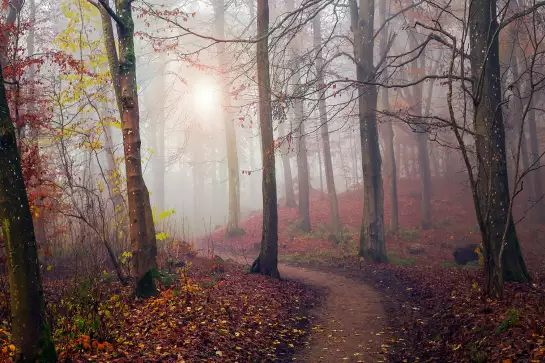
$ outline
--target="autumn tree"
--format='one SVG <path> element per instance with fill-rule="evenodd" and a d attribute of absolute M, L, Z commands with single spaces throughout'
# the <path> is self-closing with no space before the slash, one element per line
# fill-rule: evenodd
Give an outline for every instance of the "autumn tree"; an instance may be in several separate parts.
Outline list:
<path fill-rule="evenodd" d="M 45 308 L 34 228 L 25 187 L 15 133 L 14 127 L 11 121 L 2 72 L 0 72 L 0 217 L 3 238 L 5 242 L 9 274 L 12 330 L 11 335 L 16 348 L 15 355 L 15 360 L 19 362 L 56 362 L 56 354 L 51 338 L 51 332 L 47 322 Z"/>
<path fill-rule="evenodd" d="M 136 57 L 134 43 L 134 22 L 132 14 L 132 0 L 116 0 L 115 11 L 110 5 L 108 0 L 99 0 L 95 5 L 103 12 L 108 14 L 111 20 L 103 16 L 103 21 L 114 21 L 117 28 L 119 54 L 111 46 L 108 56 L 112 78 L 122 124 L 128 199 L 128 212 L 130 224 L 129 232 L 132 249 L 133 276 L 135 280 L 135 295 L 142 297 L 149 297 L 156 293 L 154 277 L 157 267 L 156 257 L 157 253 L 156 237 L 151 208 L 149 193 L 142 175 L 142 167 L 139 110 L 136 77 Z M 108 28 L 107 24 L 103 24 L 104 29 Z M 111 35 L 105 32 L 104 37 Z M 111 44 L 111 40 L 106 40 Z"/>
<path fill-rule="evenodd" d="M 281 277 L 278 270 L 278 217 L 275 170 L 275 144 L 273 134 L 273 128 L 269 65 L 268 39 L 269 27 L 269 5 L 268 0 L 257 0 L 257 76 L 259 99 L 259 117 L 261 130 L 263 174 L 262 186 L 263 200 L 263 222 L 260 254 L 254 262 L 251 268 L 252 272 L 268 275 L 277 278 Z"/>

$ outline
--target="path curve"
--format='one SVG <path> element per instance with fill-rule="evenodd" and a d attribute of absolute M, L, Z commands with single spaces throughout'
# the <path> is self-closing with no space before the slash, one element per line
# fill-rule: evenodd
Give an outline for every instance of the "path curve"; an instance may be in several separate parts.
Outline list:
<path fill-rule="evenodd" d="M 381 347 L 385 339 L 383 329 L 386 322 L 386 315 L 381 295 L 371 287 L 365 284 L 334 273 L 324 272 L 306 268 L 280 264 L 279 269 L 282 278 L 295 280 L 325 293 L 321 302 L 310 311 L 311 321 L 310 331 L 307 340 L 294 356 L 294 361 L 311 363 L 326 362 L 362 362 L 367 363 L 384 361 Z M 231 254 L 221 253 L 222 257 L 233 260 L 243 265 L 247 265 L 254 260 Z"/>
<path fill-rule="evenodd" d="M 305 346 L 293 357 L 298 361 L 313 363 L 318 362 L 377 362 L 384 361 L 380 353 L 383 340 L 382 329 L 387 320 L 380 294 L 369 286 L 339 275 L 298 267 L 279 265 L 281 277 L 299 281 L 305 284 L 325 290 L 324 301 L 310 312 L 313 317 L 311 333 Z"/>

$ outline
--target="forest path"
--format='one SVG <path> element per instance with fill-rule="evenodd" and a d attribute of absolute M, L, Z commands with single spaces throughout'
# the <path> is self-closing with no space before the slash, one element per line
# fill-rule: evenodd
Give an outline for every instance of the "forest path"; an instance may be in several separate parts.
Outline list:
<path fill-rule="evenodd" d="M 304 345 L 299 348 L 294 357 L 296 362 L 306 362 L 310 363 L 325 362 L 380 362 L 384 360 L 380 352 L 383 341 L 382 329 L 386 321 L 386 315 L 380 294 L 371 287 L 363 283 L 332 273 L 311 269 L 280 264 L 279 269 L 282 278 L 298 281 L 310 287 L 324 292 L 323 300 L 310 311 L 311 321 L 310 332 Z M 254 260 L 230 254 L 221 254 L 226 258 L 230 258 L 242 264 L 250 264 Z"/>
<path fill-rule="evenodd" d="M 303 268 L 284 265 L 279 266 L 281 277 L 299 281 L 310 286 L 325 290 L 324 301 L 310 312 L 314 319 L 308 343 L 300 352 L 295 354 L 296 361 L 309 362 L 377 362 L 382 360 L 379 353 L 382 335 L 381 330 L 386 321 L 386 317 L 380 295 L 372 288 L 364 284 L 339 275 Z"/>

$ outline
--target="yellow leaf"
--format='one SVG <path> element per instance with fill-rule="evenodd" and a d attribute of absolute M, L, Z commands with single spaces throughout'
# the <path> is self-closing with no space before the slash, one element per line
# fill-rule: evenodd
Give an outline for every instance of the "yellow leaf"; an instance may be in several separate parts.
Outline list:
<path fill-rule="evenodd" d="M 14 352 L 16 348 L 15 347 L 12 343 L 11 345 L 10 343 L 9 348 L 12 352 Z"/>

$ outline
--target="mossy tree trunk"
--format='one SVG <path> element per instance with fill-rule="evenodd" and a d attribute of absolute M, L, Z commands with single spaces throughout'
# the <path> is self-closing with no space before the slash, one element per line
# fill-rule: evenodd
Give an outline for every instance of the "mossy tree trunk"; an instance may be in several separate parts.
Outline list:
<path fill-rule="evenodd" d="M 115 222 L 125 234 L 129 231 L 126 218 L 126 208 L 121 191 L 121 182 L 122 184 L 121 174 L 117 164 L 114 149 L 112 127 L 103 123 L 103 129 L 105 137 L 105 149 L 107 157 L 108 167 L 108 175 L 112 193 L 112 201 L 114 206 L 116 219 Z M 119 78 L 119 62 L 112 21 L 110 16 L 103 6 L 99 6 L 99 11 L 101 15 L 102 31 L 104 44 L 108 61 L 108 66 L 110 71 L 118 112 L 121 112 L 122 107 L 121 98 L 121 90 Z"/>
<path fill-rule="evenodd" d="M 257 73 L 259 96 L 259 117 L 261 130 L 263 174 L 262 186 L 263 200 L 263 222 L 261 246 L 260 254 L 254 262 L 251 269 L 252 272 L 279 278 L 278 263 L 278 219 L 275 168 L 275 154 L 272 121 L 272 112 L 270 82 L 268 44 L 269 18 L 269 7 L 268 0 L 257 0 L 257 35 L 260 39 L 257 43 Z"/>
<path fill-rule="evenodd" d="M 45 306 L 40 275 L 38 256 L 33 224 L 25 187 L 13 125 L 11 121 L 2 74 L 0 73 L 0 217 L 2 232 L 5 242 L 9 274 L 12 332 L 12 339 L 16 348 L 15 355 L 15 362 L 56 362 L 56 354 L 51 338 L 51 333 L 46 320 Z"/>
<path fill-rule="evenodd" d="M 153 275 L 157 268 L 156 256 L 157 252 L 156 238 L 149 193 L 143 178 L 142 169 L 139 109 L 136 78 L 136 58 L 134 44 L 134 24 L 130 0 L 116 0 L 115 11 L 110 7 L 108 0 L 99 0 L 101 6 L 116 23 L 119 45 L 118 68 L 110 58 L 110 64 L 122 125 L 128 199 L 129 233 L 132 250 L 132 273 L 135 280 L 135 295 L 141 297 L 148 297 L 157 294 Z M 108 54 L 111 59 L 112 54 Z"/>
<path fill-rule="evenodd" d="M 471 71 L 474 78 L 473 88 L 474 96 L 474 127 L 478 167 L 477 184 L 477 199 L 481 233 L 485 255 L 485 291 L 491 296 L 501 297 L 503 290 L 503 281 L 528 281 L 530 278 L 524 262 L 516 232 L 512 214 L 510 213 L 510 199 L 506 160 L 505 135 L 501 104 L 502 100 L 501 93 L 497 14 L 495 0 L 474 0 L 469 15 L 471 59 Z M 500 256 L 504 234 L 507 229 L 503 254 Z"/>
<path fill-rule="evenodd" d="M 365 82 L 373 81 L 375 76 L 375 70 L 373 62 L 374 46 L 374 17 L 375 5 L 374 0 L 359 0 L 359 7 L 356 0 L 351 0 L 350 4 L 352 27 L 354 34 L 354 53 L 357 70 L 357 78 L 361 83 L 358 87 L 360 133 L 361 143 L 363 179 L 364 183 L 364 208 L 360 240 L 359 254 L 375 262 L 387 262 L 384 231 L 384 198 L 381 168 L 381 161 L 376 114 L 377 102 L 377 90 L 375 86 L 365 85 Z"/>

